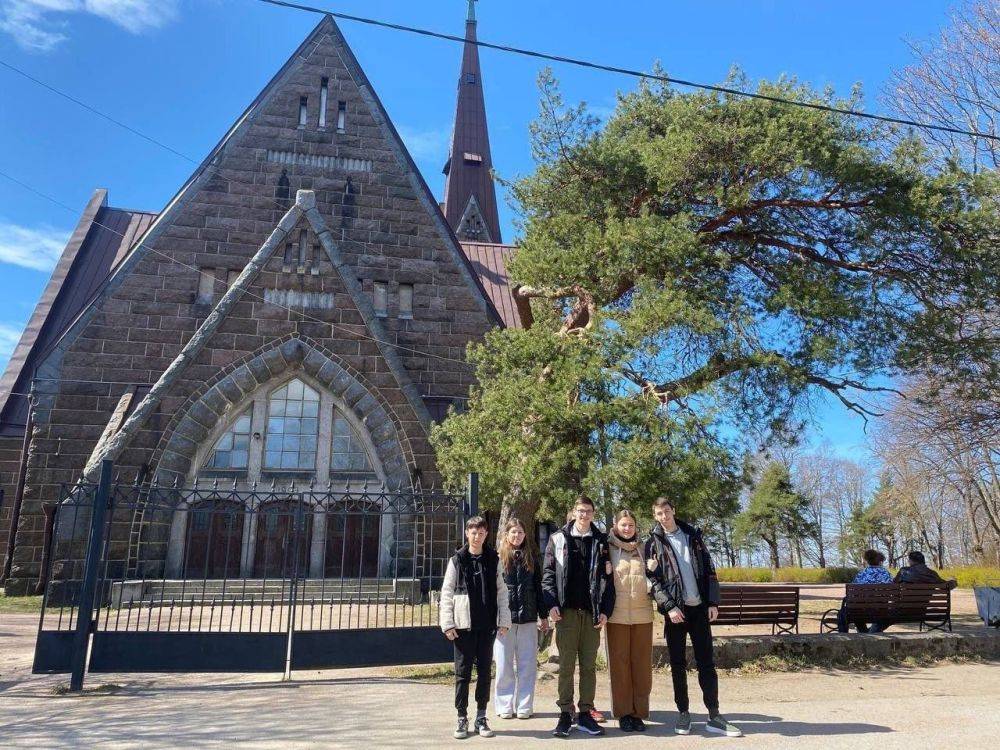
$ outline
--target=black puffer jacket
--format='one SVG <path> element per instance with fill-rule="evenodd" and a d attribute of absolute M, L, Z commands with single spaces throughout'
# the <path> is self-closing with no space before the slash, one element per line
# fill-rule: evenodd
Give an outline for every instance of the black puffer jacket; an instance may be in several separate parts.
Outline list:
<path fill-rule="evenodd" d="M 660 524 L 656 522 L 645 545 L 644 557 L 647 561 L 647 577 L 651 583 L 651 592 L 659 612 L 664 615 L 676 607 L 681 607 L 683 603 L 683 585 L 675 554 Z M 688 537 L 691 550 L 692 564 L 702 602 L 710 606 L 718 606 L 720 601 L 720 587 L 714 566 L 700 530 L 680 521 L 676 523 Z M 650 561 L 656 561 L 651 566 Z"/>
<path fill-rule="evenodd" d="M 503 569 L 503 578 L 508 588 L 510 610 L 512 623 L 519 624 L 536 622 L 540 613 L 544 611 L 544 605 L 542 596 L 541 563 L 537 560 L 533 571 L 528 571 L 523 559 L 522 551 L 516 550 L 511 570 Z"/>

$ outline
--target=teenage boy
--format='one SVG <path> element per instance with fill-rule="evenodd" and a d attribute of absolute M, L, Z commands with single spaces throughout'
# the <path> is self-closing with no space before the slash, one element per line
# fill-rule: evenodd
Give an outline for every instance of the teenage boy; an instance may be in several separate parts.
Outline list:
<path fill-rule="evenodd" d="M 574 689 L 574 673 L 579 662 L 579 697 L 576 723 L 579 730 L 591 735 L 601 735 L 605 732 L 591 717 L 596 689 L 596 658 L 600 640 L 600 632 L 613 612 L 615 596 L 606 535 L 592 525 L 595 510 L 594 503 L 582 494 L 574 504 L 574 520 L 550 536 L 545 554 L 542 585 L 544 603 L 555 626 L 556 642 L 559 656 L 558 702 L 560 717 L 553 736 L 567 737 L 573 725 Z"/>
<path fill-rule="evenodd" d="M 486 710 L 489 700 L 493 646 L 498 630 L 501 636 L 505 636 L 511 624 L 507 587 L 503 578 L 498 555 L 492 548 L 485 546 L 488 529 L 486 519 L 476 515 L 466 523 L 466 544 L 453 555 L 448 564 L 441 592 L 439 619 L 441 630 L 454 645 L 455 705 L 458 717 L 453 737 L 464 740 L 469 734 L 467 708 L 472 669 L 475 663 L 477 675 L 475 694 L 477 713 L 473 731 L 483 737 L 493 737 L 494 733 L 488 725 Z"/>
<path fill-rule="evenodd" d="M 691 728 L 686 672 L 686 636 L 690 635 L 705 705 L 709 712 L 707 731 L 734 737 L 742 736 L 741 730 L 726 720 L 719 712 L 718 679 L 714 664 L 711 622 L 717 618 L 720 595 L 719 583 L 711 559 L 700 530 L 675 518 L 675 505 L 668 498 L 660 497 L 653 502 L 653 510 L 656 521 L 645 547 L 646 571 L 651 584 L 651 591 L 659 612 L 665 616 L 665 638 L 668 648 L 675 701 L 679 714 L 674 730 L 677 734 L 688 735 Z"/>

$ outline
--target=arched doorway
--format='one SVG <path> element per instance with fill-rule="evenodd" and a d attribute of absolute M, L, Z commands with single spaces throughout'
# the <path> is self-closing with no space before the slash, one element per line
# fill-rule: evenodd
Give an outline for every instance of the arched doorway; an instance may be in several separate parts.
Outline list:
<path fill-rule="evenodd" d="M 183 578 L 206 578 L 211 579 L 240 577 L 241 556 L 245 509 L 237 503 L 219 499 L 212 499 L 197 503 L 187 510 L 188 523 Z"/>
<path fill-rule="evenodd" d="M 330 578 L 377 578 L 380 552 L 380 543 L 383 517 L 377 504 L 372 502 L 354 501 L 331 507 L 326 516 L 327 525 L 324 561 L 324 576 Z"/>
<path fill-rule="evenodd" d="M 310 507 L 299 510 L 297 501 L 277 501 L 264 504 L 257 513 L 253 574 L 256 578 L 286 578 L 295 574 L 295 562 L 297 553 L 299 577 L 308 575 L 309 548 L 312 535 L 312 513 Z M 294 531 L 297 513 L 303 525 L 298 534 Z"/>

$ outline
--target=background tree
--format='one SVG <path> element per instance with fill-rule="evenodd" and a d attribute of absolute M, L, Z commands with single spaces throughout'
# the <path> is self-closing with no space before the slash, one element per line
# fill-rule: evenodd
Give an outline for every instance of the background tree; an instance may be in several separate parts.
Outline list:
<path fill-rule="evenodd" d="M 780 567 L 780 544 L 783 539 L 788 542 L 790 551 L 800 549 L 801 540 L 815 533 L 811 523 L 807 518 L 809 500 L 794 489 L 788 467 L 775 461 L 765 468 L 759 482 L 750 497 L 747 508 L 737 516 L 735 524 L 735 537 L 743 543 L 759 540 L 767 545 L 772 569 Z M 797 564 L 801 565 L 801 554 Z M 795 565 L 794 555 L 790 555 Z"/>
<path fill-rule="evenodd" d="M 965 309 L 982 309 L 997 293 L 995 182 L 989 175 L 970 175 L 952 164 L 933 172 L 919 144 L 909 140 L 887 155 L 884 130 L 838 114 L 722 95 L 680 94 L 652 85 L 621 97 L 615 113 L 602 130 L 582 107 L 566 108 L 550 75 L 542 76 L 542 116 L 532 129 L 536 171 L 512 186 L 522 214 L 523 239 L 511 269 L 519 298 L 532 309 L 528 329 L 495 331 L 468 353 L 479 375 L 466 413 L 450 417 L 433 433 L 441 467 L 455 482 L 469 470 L 481 471 L 484 502 L 530 517 L 537 512 L 555 517 L 580 488 L 609 501 L 669 493 L 680 501 L 682 514 L 704 518 L 714 497 L 738 492 L 745 452 L 798 429 L 800 408 L 819 390 L 832 394 L 847 408 L 867 416 L 875 412 L 865 397 L 881 390 L 868 377 L 909 368 L 933 355 L 936 359 L 988 360 L 984 341 L 955 337 L 955 319 Z M 834 101 L 792 81 L 760 84 L 761 93 L 819 103 Z"/>
<path fill-rule="evenodd" d="M 950 23 L 934 40 L 908 43 L 915 59 L 912 64 L 894 73 L 888 92 L 890 103 L 909 118 L 924 123 L 944 124 L 953 128 L 996 136 L 1000 135 L 1000 2 L 995 0 L 959 3 L 950 14 Z M 930 130 L 923 133 L 941 158 L 959 158 L 972 170 L 995 169 L 1000 165 L 1000 141 Z"/>

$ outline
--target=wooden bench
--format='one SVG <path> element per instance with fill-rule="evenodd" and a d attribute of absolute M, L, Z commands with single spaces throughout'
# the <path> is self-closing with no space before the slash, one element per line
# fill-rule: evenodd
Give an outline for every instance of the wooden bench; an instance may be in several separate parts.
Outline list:
<path fill-rule="evenodd" d="M 719 610 L 719 615 L 713 625 L 743 625 L 768 624 L 772 626 L 772 634 L 789 634 L 798 632 L 799 586 L 737 585 L 720 585 L 721 599 Z"/>
<path fill-rule="evenodd" d="M 842 606 L 845 610 L 845 618 L 848 623 L 859 621 L 868 623 L 881 622 L 887 625 L 902 623 L 918 623 L 922 632 L 925 626 L 930 630 L 952 630 L 950 611 L 951 599 L 950 585 L 945 582 L 925 584 L 847 584 Z M 839 609 L 831 609 L 824 614 L 820 624 L 820 632 L 835 632 L 838 628 L 837 618 Z"/>

